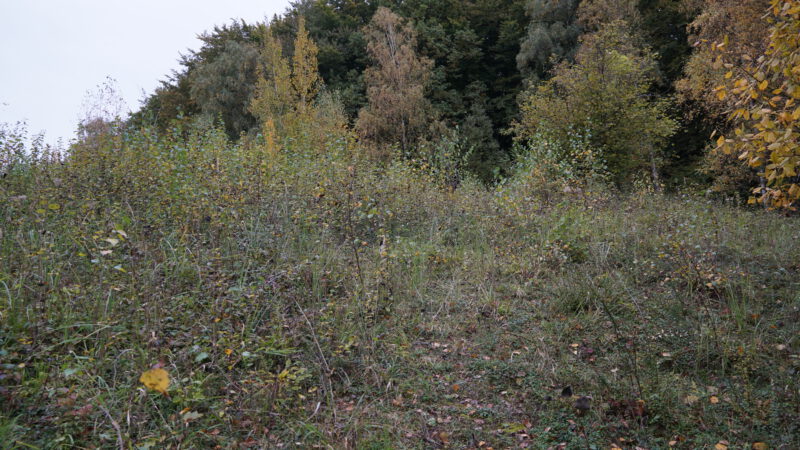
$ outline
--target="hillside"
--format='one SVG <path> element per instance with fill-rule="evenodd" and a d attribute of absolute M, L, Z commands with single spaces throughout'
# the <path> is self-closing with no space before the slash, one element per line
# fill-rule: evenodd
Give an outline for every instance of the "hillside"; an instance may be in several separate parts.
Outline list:
<path fill-rule="evenodd" d="M 800 225 L 797 220 L 684 195 L 541 192 L 523 176 L 491 190 L 468 180 L 455 189 L 419 167 L 401 161 L 382 168 L 356 155 L 346 136 L 331 140 L 319 153 L 293 151 L 267 166 L 257 148 L 228 144 L 222 132 L 200 130 L 180 140 L 135 134 L 118 137 L 116 152 L 95 152 L 82 166 L 22 161 L 6 180 L 0 260 L 2 279 L 2 441 L 20 446 L 254 447 L 311 446 L 374 448 L 415 447 L 470 447 L 627 446 L 696 448 L 727 440 L 733 447 L 759 441 L 787 449 L 797 443 L 798 296 Z M 166 371 L 170 382 L 164 393 L 146 389 L 138 378 L 155 365 Z M 574 409 L 575 396 L 592 396 L 584 415 Z"/>
<path fill-rule="evenodd" d="M 407 16 L 363 2 L 300 2 L 273 23 L 206 34 L 209 53 L 184 61 L 197 74 L 169 82 L 132 118 L 90 117 L 81 124 L 79 137 L 66 150 L 49 147 L 8 126 L 0 127 L 0 438 L 1 448 L 716 448 L 797 448 L 800 444 L 800 234 L 797 142 L 800 8 L 796 0 L 774 0 L 768 16 L 731 21 L 738 10 L 723 2 L 704 2 L 692 23 L 707 33 L 761 26 L 763 34 L 737 55 L 727 53 L 729 38 L 695 48 L 686 65 L 668 72 L 644 40 L 651 2 L 619 2 L 621 17 L 604 17 L 603 1 L 559 3 L 527 3 L 527 17 L 575 15 L 575 50 L 537 76 L 531 72 L 542 59 L 526 59 L 528 83 L 515 114 L 484 111 L 492 119 L 449 123 L 429 83 L 443 81 L 437 61 L 415 50 L 433 45 L 412 23 L 415 1 L 394 8 Z M 371 62 L 358 76 L 365 98 L 348 97 L 344 78 L 336 91 L 321 62 L 333 36 L 317 45 L 303 15 L 328 5 L 329 20 L 371 14 L 359 33 Z M 689 133 L 690 111 L 679 113 L 672 92 L 683 92 L 683 106 L 702 101 L 705 119 L 720 125 L 713 137 L 701 137 L 708 150 L 674 151 Z M 183 81 L 207 107 L 159 116 L 148 115 L 165 99 L 179 101 Z M 212 80 L 250 80 L 245 110 Z M 507 78 L 484 93 L 496 106 L 512 97 Z M 684 87 L 659 85 L 656 72 L 685 74 Z M 469 2 L 468 18 L 476 22 L 493 2 Z M 246 77 L 238 56 L 256 60 L 252 81 Z M 222 37 L 245 31 L 258 45 Z M 487 30 L 502 22 L 488 14 Z M 294 41 L 281 38 L 291 24 Z M 756 67 L 747 52 L 761 53 Z"/>

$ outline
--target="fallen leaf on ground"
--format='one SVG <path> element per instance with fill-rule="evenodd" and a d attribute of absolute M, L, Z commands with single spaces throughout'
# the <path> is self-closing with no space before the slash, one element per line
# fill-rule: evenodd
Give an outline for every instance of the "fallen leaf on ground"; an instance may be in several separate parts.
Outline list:
<path fill-rule="evenodd" d="M 148 370 L 140 375 L 139 381 L 150 389 L 165 394 L 169 385 L 169 375 L 167 371 L 160 368 Z"/>

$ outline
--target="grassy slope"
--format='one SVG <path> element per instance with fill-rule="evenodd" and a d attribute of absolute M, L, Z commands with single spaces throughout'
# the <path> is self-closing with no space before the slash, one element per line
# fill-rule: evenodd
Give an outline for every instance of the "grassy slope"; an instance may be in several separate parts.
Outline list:
<path fill-rule="evenodd" d="M 242 174 L 243 161 L 219 162 L 219 154 L 187 161 L 176 143 L 161 143 L 158 158 L 148 156 L 135 141 L 123 171 L 101 168 L 32 168 L 12 176 L 2 190 L 0 249 L 0 442 L 7 446 L 198 447 L 308 446 L 374 448 L 550 447 L 564 442 L 568 448 L 661 447 L 697 448 L 725 441 L 736 447 L 764 441 L 774 448 L 800 445 L 798 394 L 800 227 L 797 219 L 720 205 L 695 198 L 653 195 L 613 197 L 582 193 L 544 200 L 512 188 L 490 192 L 467 183 L 453 193 L 417 170 L 400 164 L 384 170 L 348 160 L 329 148 L 328 156 L 301 157 L 257 174 Z M 172 376 L 168 397 L 143 389 L 138 376 L 156 363 Z M 593 397 L 585 415 L 573 408 L 577 396 Z M 190 145 L 216 147 L 211 139 Z"/>

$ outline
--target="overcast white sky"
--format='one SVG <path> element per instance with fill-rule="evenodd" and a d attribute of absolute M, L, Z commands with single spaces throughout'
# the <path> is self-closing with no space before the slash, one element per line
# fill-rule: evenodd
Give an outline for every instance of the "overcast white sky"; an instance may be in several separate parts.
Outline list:
<path fill-rule="evenodd" d="M 250 23 L 284 13 L 290 0 L 68 0 L 0 0 L 0 122 L 26 121 L 30 133 L 45 131 L 47 142 L 73 137 L 86 91 L 92 91 L 109 76 L 116 79 L 118 88 L 129 110 L 137 110 L 144 92 L 151 93 L 160 80 L 177 68 L 180 54 L 200 46 L 196 36 L 202 32 L 240 18 Z"/>

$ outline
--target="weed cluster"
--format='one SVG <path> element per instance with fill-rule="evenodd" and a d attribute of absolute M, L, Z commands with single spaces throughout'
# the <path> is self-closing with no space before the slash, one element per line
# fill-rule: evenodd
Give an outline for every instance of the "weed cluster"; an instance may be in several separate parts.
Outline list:
<path fill-rule="evenodd" d="M 428 161 L 374 162 L 347 131 L 230 141 L 221 129 L 186 126 L 164 136 L 111 123 L 92 131 L 65 155 L 23 147 L 21 136 L 5 133 L 0 151 L 0 293 L 0 441 L 16 446 L 258 447 L 301 446 L 356 447 L 647 447 L 769 444 L 790 447 L 798 445 L 798 354 L 800 226 L 795 219 L 722 206 L 690 197 L 612 194 L 600 184 L 545 187 L 534 179 L 544 168 L 537 166 L 492 190 L 468 179 L 452 182 L 459 169 L 444 148 Z M 137 380 L 150 367 L 162 367 L 171 377 L 166 395 L 150 391 Z"/>

